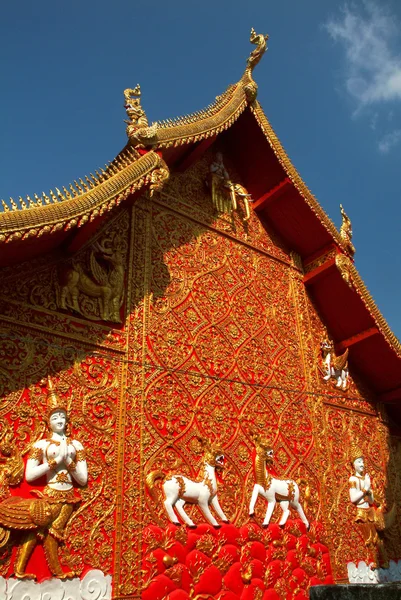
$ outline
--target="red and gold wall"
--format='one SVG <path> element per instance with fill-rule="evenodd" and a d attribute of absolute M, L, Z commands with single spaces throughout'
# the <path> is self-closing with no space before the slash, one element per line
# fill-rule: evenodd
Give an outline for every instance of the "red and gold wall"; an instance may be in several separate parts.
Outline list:
<path fill-rule="evenodd" d="M 31 443 L 46 434 L 46 377 L 50 374 L 58 393 L 69 401 L 71 432 L 87 449 L 89 482 L 82 494 L 83 502 L 70 521 L 63 554 L 81 574 L 93 567 L 112 575 L 115 597 L 145 598 L 155 577 L 162 574 L 176 587 L 166 587 L 166 594 L 179 587 L 194 591 L 206 567 L 187 568 L 191 581 L 181 572 L 173 578 L 158 549 L 176 558 L 174 543 L 183 547 L 179 562 L 184 564 L 190 550 L 199 547 L 221 573 L 220 595 L 231 588 L 223 580 L 231 565 L 219 563 L 218 538 L 205 526 L 192 542 L 169 526 L 161 502 L 156 504 L 145 488 L 145 474 L 154 469 L 173 471 L 195 478 L 202 460 L 198 436 L 218 441 L 225 450 L 226 468 L 217 494 L 224 511 L 241 534 L 243 543 L 230 539 L 241 557 L 247 542 L 264 544 L 263 566 L 280 559 L 284 563 L 282 532 L 276 545 L 257 526 L 247 526 L 250 495 L 254 484 L 252 429 L 268 437 L 274 449 L 277 474 L 307 481 L 312 489 L 311 502 L 305 509 L 313 525 L 310 539 L 294 520 L 291 543 L 300 550 L 305 537 L 304 565 L 295 561 L 291 567 L 308 573 L 308 583 L 290 587 L 288 573 L 277 571 L 268 580 L 265 573 L 259 578 L 280 597 L 305 597 L 307 584 L 328 579 L 331 568 L 336 581 L 347 579 L 346 562 L 368 559 L 348 495 L 349 462 L 348 449 L 352 438 L 363 447 L 376 494 L 390 505 L 400 496 L 398 439 L 390 434 L 385 412 L 351 372 L 349 389 L 343 393 L 321 379 L 319 348 L 327 333 L 305 291 L 301 261 L 254 214 L 247 223 L 241 212 L 216 216 L 206 182 L 212 152 L 184 173 L 173 174 L 161 193 L 151 199 L 144 196 L 130 206 L 120 208 L 97 235 L 74 256 L 52 255 L 3 271 L 0 295 L 0 424 L 13 430 L 25 457 Z M 59 309 L 59 270 L 72 261 L 89 270 L 92 245 L 107 240 L 118 245 L 125 265 L 122 324 L 102 322 L 97 299 L 80 297 L 80 313 Z M 401 531 L 397 524 L 385 541 L 390 558 L 401 558 Z M 48 575 L 39 547 L 32 558 L 39 575 Z M 11 559 L 0 562 L 3 577 L 11 572 Z M 259 498 L 256 514 L 261 523 L 266 504 Z M 204 520 L 195 507 L 187 510 L 198 524 Z M 233 179 L 238 178 L 232 165 L 227 164 Z M 331 562 L 322 558 L 328 548 Z"/>

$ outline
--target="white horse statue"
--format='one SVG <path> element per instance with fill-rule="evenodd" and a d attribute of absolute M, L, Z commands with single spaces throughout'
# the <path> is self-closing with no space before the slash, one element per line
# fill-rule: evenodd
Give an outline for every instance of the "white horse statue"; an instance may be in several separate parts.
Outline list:
<path fill-rule="evenodd" d="M 259 434 L 252 435 L 254 440 L 256 449 L 256 454 L 254 466 L 256 482 L 254 486 L 249 507 L 249 516 L 253 519 L 256 501 L 259 495 L 266 499 L 268 503 L 266 514 L 263 522 L 262 527 L 267 528 L 277 501 L 279 502 L 282 510 L 282 514 L 279 524 L 283 528 L 290 514 L 290 507 L 295 509 L 298 513 L 302 521 L 309 530 L 309 524 L 299 500 L 300 493 L 298 485 L 295 481 L 288 479 L 278 479 L 273 477 L 266 469 L 266 462 L 272 464 L 273 454 L 273 450 L 267 442 L 261 438 Z M 311 495 L 307 486 L 305 494 L 306 500 Z"/>
<path fill-rule="evenodd" d="M 164 506 L 170 520 L 176 525 L 180 526 L 174 508 L 186 524 L 191 528 L 197 527 L 184 510 L 185 503 L 195 504 L 199 506 L 205 517 L 214 528 L 220 528 L 209 507 L 210 504 L 224 523 L 229 523 L 219 503 L 217 496 L 217 490 L 216 469 L 224 469 L 224 455 L 222 449 L 201 438 L 200 442 L 204 450 L 203 464 L 198 481 L 194 481 L 182 475 L 172 475 L 166 479 L 166 475 L 161 470 L 156 470 L 149 473 L 146 478 L 146 484 L 152 496 L 156 499 L 154 493 L 155 481 L 159 479 L 164 480 L 162 485 L 165 497 Z"/>
<path fill-rule="evenodd" d="M 336 380 L 336 387 L 345 391 L 347 389 L 348 375 L 349 374 L 348 367 L 348 347 L 342 355 L 336 356 L 332 341 L 324 340 L 321 345 L 321 351 L 324 365 L 326 369 L 326 373 L 323 377 L 324 381 L 329 381 L 331 378 Z"/>

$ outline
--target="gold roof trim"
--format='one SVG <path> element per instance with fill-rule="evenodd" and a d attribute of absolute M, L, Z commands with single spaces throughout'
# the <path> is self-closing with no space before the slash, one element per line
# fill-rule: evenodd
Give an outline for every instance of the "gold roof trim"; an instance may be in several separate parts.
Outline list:
<path fill-rule="evenodd" d="M 216 101 L 204 110 L 171 120 L 158 122 L 157 145 L 158 148 L 176 147 L 185 144 L 197 142 L 216 135 L 227 129 L 235 122 L 245 109 L 248 103 L 244 88 L 248 80 L 244 77 L 236 84 L 232 85 L 221 95 L 216 98 Z"/>
<path fill-rule="evenodd" d="M 385 319 L 376 305 L 364 282 L 349 256 L 348 248 L 334 224 L 324 211 L 291 162 L 282 145 L 279 139 L 275 133 L 259 103 L 256 100 L 250 107 L 275 154 L 294 185 L 338 245 L 345 252 L 341 257 L 342 266 L 346 263 L 347 278 L 342 274 L 347 283 L 351 282 L 355 290 L 362 299 L 368 310 L 374 319 L 378 328 L 383 335 L 387 342 L 397 354 L 401 358 L 401 343 L 391 330 Z"/>
<path fill-rule="evenodd" d="M 317 200 L 307 186 L 290 160 L 280 141 L 269 122 L 262 108 L 256 100 L 250 107 L 258 123 L 265 135 L 270 145 L 289 178 L 302 196 L 308 205 L 316 215 L 326 229 L 334 239 L 337 244 L 347 253 L 343 240 L 334 224 L 322 208 Z"/>
<path fill-rule="evenodd" d="M 5 212 L 0 212 L 0 243 L 4 243 L 14 240 L 20 240 L 30 237 L 36 237 L 59 230 L 67 230 L 73 227 L 79 227 L 114 207 L 144 185 L 150 184 L 151 193 L 160 187 L 168 175 L 168 170 L 162 158 L 156 153 L 151 151 L 141 156 L 133 149 L 125 148 L 109 166 L 96 177 L 92 176 L 92 181 L 86 178 L 87 184 L 80 180 L 80 185 L 75 181 L 75 188 L 70 184 L 70 192 L 64 188 L 64 194 L 56 188 L 57 196 L 51 191 L 49 197 L 43 194 L 43 200 L 35 194 L 35 201 L 30 200 L 29 195 L 26 203 L 20 198 L 20 208 L 12 201 L 12 210 L 6 205 Z"/>
<path fill-rule="evenodd" d="M 158 122 L 155 147 L 162 148 L 175 147 L 185 144 L 197 142 L 216 135 L 227 129 L 235 122 L 245 109 L 248 104 L 254 102 L 257 94 L 257 85 L 253 78 L 253 71 L 266 51 L 268 35 L 257 34 L 252 27 L 249 41 L 256 47 L 251 53 L 247 60 L 247 65 L 243 76 L 239 82 L 229 86 L 225 92 L 216 98 L 214 102 L 205 109 L 185 116 Z"/>
<path fill-rule="evenodd" d="M 363 301 L 372 317 L 373 317 L 378 328 L 387 342 L 401 359 L 401 343 L 392 331 L 385 319 L 376 305 L 372 297 L 359 273 L 350 258 L 343 256 L 341 263 L 343 264 L 338 265 L 336 260 L 336 265 L 343 277 L 350 286 L 354 288 Z M 344 269 L 346 271 L 346 275 L 344 278 Z"/>

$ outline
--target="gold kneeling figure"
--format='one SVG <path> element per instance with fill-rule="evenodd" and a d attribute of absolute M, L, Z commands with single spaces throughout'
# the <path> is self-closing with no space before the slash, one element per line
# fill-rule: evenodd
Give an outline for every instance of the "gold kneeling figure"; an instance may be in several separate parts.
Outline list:
<path fill-rule="evenodd" d="M 31 490 L 38 497 L 27 499 L 9 495 L 0 504 L 0 548 L 9 542 L 10 534 L 14 532 L 21 532 L 22 538 L 19 544 L 14 567 L 15 578 L 24 579 L 36 579 L 35 575 L 26 572 L 27 563 L 38 541 L 42 541 L 47 562 L 52 575 L 62 579 L 71 578 L 76 574 L 72 571 L 64 572 L 60 563 L 58 552 L 59 546 L 64 540 L 65 529 L 73 511 L 81 498 L 74 492 L 73 481 L 84 487 L 87 482 L 87 467 L 84 450 L 81 443 L 66 436 L 67 415 L 66 410 L 58 405 L 57 398 L 53 392 L 53 408 L 50 413 L 49 423 L 52 434 L 50 438 L 43 439 L 33 444 L 25 470 L 26 481 L 31 482 L 46 474 L 47 484 L 43 492 Z M 12 485 L 17 485 L 22 479 L 23 469 L 20 477 L 8 482 Z M 6 479 L 8 471 L 7 462 L 0 479 Z"/>

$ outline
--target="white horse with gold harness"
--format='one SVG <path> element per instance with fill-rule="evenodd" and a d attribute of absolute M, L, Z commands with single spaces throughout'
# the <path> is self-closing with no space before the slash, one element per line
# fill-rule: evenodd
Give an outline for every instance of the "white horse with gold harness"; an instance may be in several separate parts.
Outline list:
<path fill-rule="evenodd" d="M 156 470 L 149 473 L 146 478 L 146 484 L 151 494 L 155 498 L 154 489 L 156 480 L 160 479 L 164 481 L 162 485 L 165 497 L 164 507 L 170 520 L 176 525 L 181 525 L 176 516 L 175 509 L 187 525 L 191 528 L 197 527 L 184 510 L 185 503 L 195 504 L 199 507 L 207 520 L 216 528 L 221 528 L 208 506 L 212 506 L 216 513 L 224 523 L 229 523 L 219 503 L 217 496 L 217 488 L 216 469 L 224 469 L 224 454 L 220 447 L 214 446 L 204 439 L 199 439 L 204 451 L 204 460 L 198 481 L 194 481 L 183 475 L 172 475 L 168 479 L 162 471 Z"/>
<path fill-rule="evenodd" d="M 256 501 L 259 495 L 266 499 L 268 503 L 266 514 L 262 525 L 264 528 L 268 526 L 277 501 L 279 502 L 282 510 L 282 514 L 279 524 L 283 528 L 290 514 L 290 507 L 295 509 L 298 513 L 302 521 L 309 530 L 309 522 L 306 517 L 298 498 L 300 494 L 298 485 L 295 481 L 288 479 L 278 479 L 269 474 L 266 468 L 266 462 L 271 463 L 273 458 L 273 450 L 267 442 L 261 439 L 260 435 L 257 434 L 252 436 L 254 440 L 256 449 L 255 468 L 256 482 L 254 486 L 249 507 L 249 516 L 253 519 Z M 305 496 L 309 498 L 309 488 L 307 487 Z"/>

